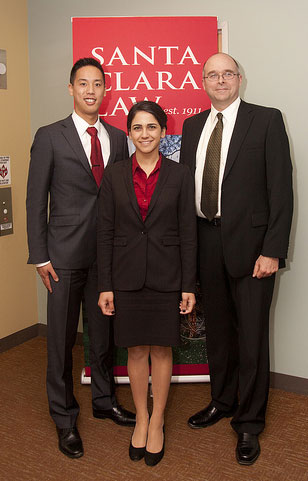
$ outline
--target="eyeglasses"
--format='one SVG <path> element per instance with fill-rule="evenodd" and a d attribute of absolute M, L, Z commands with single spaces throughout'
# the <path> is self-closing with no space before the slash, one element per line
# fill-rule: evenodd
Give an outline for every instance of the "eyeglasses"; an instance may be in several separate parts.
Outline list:
<path fill-rule="evenodd" d="M 207 76 L 203 77 L 203 79 L 207 78 L 210 81 L 216 81 L 220 79 L 221 76 L 224 80 L 231 80 L 235 77 L 241 75 L 238 73 L 230 72 L 226 72 L 222 74 L 220 74 L 213 72 L 215 73 L 211 73 Z"/>

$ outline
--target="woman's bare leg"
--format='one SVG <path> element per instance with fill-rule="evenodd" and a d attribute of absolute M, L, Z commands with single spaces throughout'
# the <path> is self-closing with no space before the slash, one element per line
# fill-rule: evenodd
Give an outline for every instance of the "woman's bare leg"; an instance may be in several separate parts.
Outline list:
<path fill-rule="evenodd" d="M 172 347 L 155 346 L 151 346 L 150 350 L 151 362 L 152 389 L 153 395 L 153 410 L 150 421 L 149 426 L 147 443 L 146 447 L 147 451 L 154 453 L 161 451 L 163 444 L 163 433 L 162 428 L 164 424 L 164 413 L 167 400 L 172 372 Z"/>
<path fill-rule="evenodd" d="M 147 403 L 149 378 L 149 360 L 150 346 L 137 346 L 128 348 L 128 361 L 127 365 L 131 388 L 136 411 L 136 424 L 132 439 L 132 445 L 135 447 L 142 447 L 146 446 L 149 418 Z"/>

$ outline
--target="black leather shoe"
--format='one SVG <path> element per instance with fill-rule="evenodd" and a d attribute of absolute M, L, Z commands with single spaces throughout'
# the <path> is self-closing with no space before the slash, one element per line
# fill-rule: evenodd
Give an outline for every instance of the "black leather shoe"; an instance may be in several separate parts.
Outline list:
<path fill-rule="evenodd" d="M 57 426 L 57 430 L 59 441 L 59 449 L 62 453 L 71 458 L 78 458 L 83 456 L 84 452 L 81 438 L 78 431 L 76 426 L 71 428 L 58 428 Z"/>
<path fill-rule="evenodd" d="M 238 441 L 236 449 L 236 458 L 239 464 L 244 465 L 250 465 L 254 463 L 257 459 L 260 453 L 260 447 L 258 439 L 258 435 L 247 433 L 238 433 Z"/>
<path fill-rule="evenodd" d="M 146 447 L 140 447 L 138 448 L 133 446 L 131 440 L 129 448 L 129 456 L 132 461 L 138 461 L 142 459 L 145 455 Z"/>
<path fill-rule="evenodd" d="M 144 459 L 145 457 L 145 463 L 149 466 L 154 466 L 158 464 L 162 459 L 164 455 L 165 441 L 165 430 L 163 426 L 163 432 L 164 436 L 163 445 L 161 451 L 154 453 L 150 452 L 145 449 L 145 454 Z"/>
<path fill-rule="evenodd" d="M 93 416 L 96 418 L 103 419 L 108 418 L 120 425 L 127 426 L 131 426 L 135 425 L 136 421 L 136 415 L 129 411 L 119 405 L 107 410 L 99 410 L 93 409 Z"/>
<path fill-rule="evenodd" d="M 189 426 L 196 429 L 210 426 L 214 424 L 224 417 L 231 417 L 235 413 L 237 406 L 235 406 L 229 411 L 223 411 L 218 409 L 210 403 L 206 408 L 196 413 L 196 414 L 189 418 L 188 423 Z"/>

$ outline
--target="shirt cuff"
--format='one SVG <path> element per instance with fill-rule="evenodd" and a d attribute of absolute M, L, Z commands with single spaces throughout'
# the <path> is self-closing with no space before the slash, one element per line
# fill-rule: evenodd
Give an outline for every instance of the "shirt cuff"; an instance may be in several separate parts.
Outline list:
<path fill-rule="evenodd" d="M 50 263 L 50 259 L 49 261 L 41 263 L 34 265 L 38 268 L 39 267 L 42 267 Z"/>

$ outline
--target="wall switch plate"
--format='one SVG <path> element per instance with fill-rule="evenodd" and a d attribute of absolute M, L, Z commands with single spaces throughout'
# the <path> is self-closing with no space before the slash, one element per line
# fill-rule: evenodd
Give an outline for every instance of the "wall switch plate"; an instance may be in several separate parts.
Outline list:
<path fill-rule="evenodd" d="M 0 188 L 0 236 L 8 235 L 13 233 L 13 225 L 12 204 L 11 187 L 4 188 Z"/>
<path fill-rule="evenodd" d="M 0 49 L 0 89 L 7 89 L 7 55 L 6 50 Z"/>

